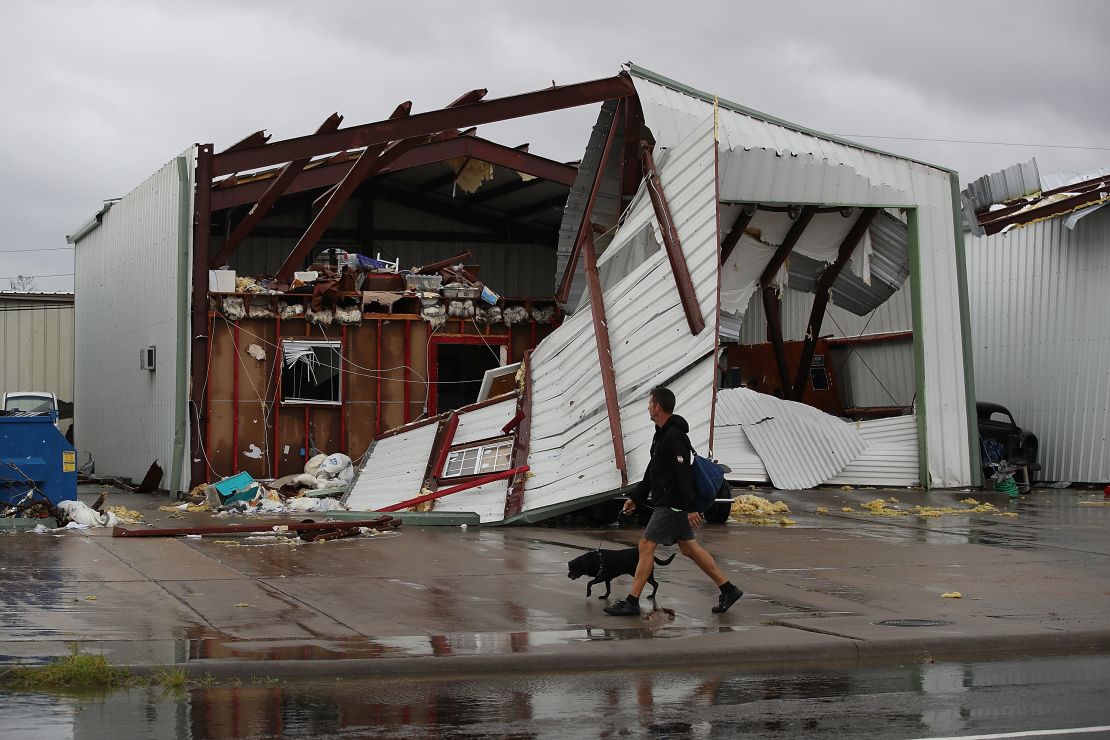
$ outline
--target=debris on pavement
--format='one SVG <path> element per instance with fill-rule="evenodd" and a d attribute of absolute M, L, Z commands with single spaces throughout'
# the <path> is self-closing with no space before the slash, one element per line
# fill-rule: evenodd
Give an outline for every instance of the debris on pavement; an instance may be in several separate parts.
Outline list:
<path fill-rule="evenodd" d="M 64 516 L 67 524 L 84 525 L 88 527 L 96 527 L 115 526 L 118 521 L 117 515 L 111 511 L 97 512 L 85 503 L 78 501 L 62 501 L 57 504 L 57 508 Z"/>
<path fill-rule="evenodd" d="M 959 592 L 949 592 L 941 594 L 941 598 L 961 599 L 963 595 Z"/>
<path fill-rule="evenodd" d="M 307 520 L 297 523 L 287 523 L 278 525 L 264 524 L 253 525 L 249 524 L 226 526 L 211 526 L 172 528 L 135 529 L 117 526 L 113 530 L 113 537 L 171 537 L 175 536 L 198 537 L 215 534 L 236 534 L 290 532 L 310 540 L 319 534 L 339 532 L 363 528 L 393 530 L 401 525 L 400 520 L 387 515 L 383 515 L 371 520 L 316 522 L 312 520 Z"/>

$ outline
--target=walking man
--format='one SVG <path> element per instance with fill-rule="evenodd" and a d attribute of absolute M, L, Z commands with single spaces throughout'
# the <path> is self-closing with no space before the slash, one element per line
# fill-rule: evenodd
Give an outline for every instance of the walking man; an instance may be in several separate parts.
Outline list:
<path fill-rule="evenodd" d="M 704 521 L 694 504 L 694 484 L 691 460 L 692 448 L 688 437 L 689 425 L 682 417 L 674 414 L 675 395 L 666 387 L 656 387 L 649 393 L 648 413 L 656 428 L 650 450 L 650 460 L 643 480 L 637 485 L 624 505 L 622 513 L 631 514 L 640 504 L 653 506 L 653 512 L 638 545 L 639 554 L 637 567 L 629 596 L 603 609 L 607 614 L 615 616 L 640 615 L 639 598 L 652 571 L 653 558 L 658 545 L 670 546 L 677 542 L 680 552 L 692 560 L 719 587 L 719 603 L 711 609 L 715 613 L 725 613 L 744 593 L 727 579 L 711 555 L 695 541 L 693 530 L 701 527 Z"/>

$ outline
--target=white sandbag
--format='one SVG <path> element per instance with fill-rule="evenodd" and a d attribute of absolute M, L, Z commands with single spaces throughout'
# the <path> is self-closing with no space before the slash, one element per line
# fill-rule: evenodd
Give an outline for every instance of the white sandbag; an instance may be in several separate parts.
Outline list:
<path fill-rule="evenodd" d="M 305 473 L 315 477 L 317 476 L 324 461 L 327 459 L 328 455 L 321 453 L 308 460 L 305 465 Z"/>
<path fill-rule="evenodd" d="M 87 525 L 91 527 L 114 527 L 118 522 L 116 515 L 111 512 L 99 513 L 81 501 L 62 501 L 56 506 L 66 517 L 67 521 Z"/>

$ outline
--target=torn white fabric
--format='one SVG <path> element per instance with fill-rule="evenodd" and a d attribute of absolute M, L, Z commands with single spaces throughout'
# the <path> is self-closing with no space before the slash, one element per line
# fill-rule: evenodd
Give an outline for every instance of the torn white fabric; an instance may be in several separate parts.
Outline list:
<path fill-rule="evenodd" d="M 98 512 L 82 502 L 78 501 L 62 501 L 56 507 L 65 515 L 67 522 L 94 527 L 116 526 L 118 522 L 116 515 L 111 512 Z"/>

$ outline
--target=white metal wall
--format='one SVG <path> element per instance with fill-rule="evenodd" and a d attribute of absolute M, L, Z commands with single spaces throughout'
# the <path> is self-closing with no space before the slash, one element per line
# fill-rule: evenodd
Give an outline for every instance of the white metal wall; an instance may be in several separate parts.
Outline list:
<path fill-rule="evenodd" d="M 74 364 L 74 306 L 72 302 L 29 301 L 6 296 L 0 299 L 0 393 L 15 391 L 40 391 L 53 392 L 59 400 L 72 401 L 74 388 L 73 378 Z"/>
<path fill-rule="evenodd" d="M 916 242 L 915 279 L 928 306 L 922 313 L 922 325 L 914 328 L 923 349 L 925 399 L 920 410 L 925 418 L 929 483 L 935 487 L 956 487 L 972 483 L 964 356 L 951 174 L 944 170 L 817 135 L 722 101 L 719 111 L 720 151 L 720 199 L 724 202 L 774 203 L 912 208 Z M 714 113 L 713 98 L 634 67 L 632 72 L 647 123 L 660 147 L 673 146 Z"/>
<path fill-rule="evenodd" d="M 1038 436 L 1043 479 L 1105 483 L 1110 480 L 1110 246 L 1110 208 L 1105 207 L 1079 220 L 1074 230 L 1065 229 L 1062 218 L 1051 219 L 996 235 L 968 239 L 967 254 L 977 397 L 982 400 L 1002 403 L 1014 413 L 1015 421 Z"/>
<path fill-rule="evenodd" d="M 76 361 L 75 366 L 75 439 L 82 461 L 86 451 L 94 454 L 97 474 L 141 478 L 156 459 L 167 473 L 162 485 L 167 484 L 172 462 L 175 425 L 175 391 L 178 363 L 188 360 L 177 356 L 179 321 L 188 322 L 188 315 L 177 315 L 178 281 L 190 279 L 177 273 L 182 232 L 186 232 L 191 247 L 192 196 L 194 189 L 195 151 L 191 149 L 176 157 L 104 213 L 100 224 L 75 244 Z M 140 370 L 140 349 L 152 345 L 156 347 L 157 370 Z M 182 186 L 178 160 L 183 158 L 187 181 Z M 188 218 L 182 220 L 182 198 L 186 198 Z"/>

